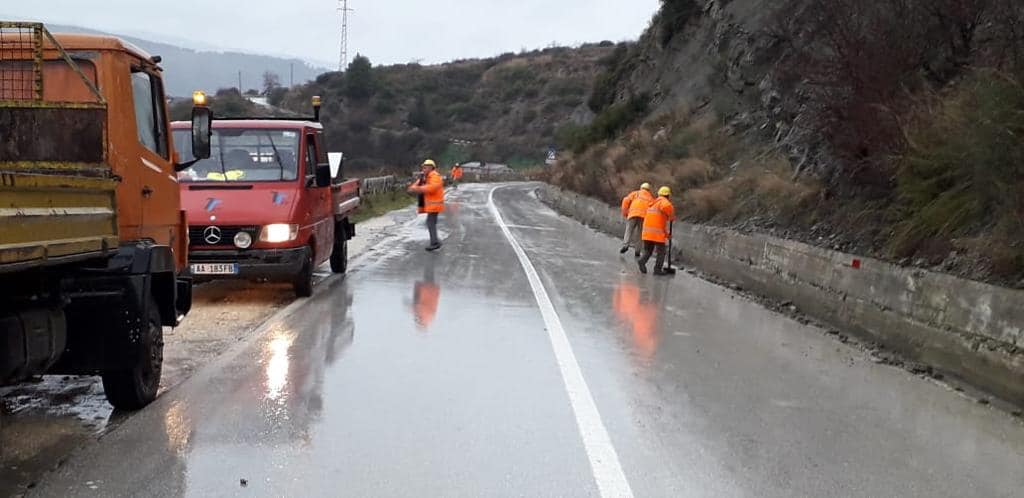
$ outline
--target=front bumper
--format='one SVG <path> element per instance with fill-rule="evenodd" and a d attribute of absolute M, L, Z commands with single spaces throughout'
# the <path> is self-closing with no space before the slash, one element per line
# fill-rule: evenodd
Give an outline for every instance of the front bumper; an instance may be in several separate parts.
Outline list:
<path fill-rule="evenodd" d="M 189 274 L 193 264 L 222 264 L 237 263 L 239 268 L 238 273 L 233 275 L 191 275 L 195 280 L 202 281 L 220 279 L 264 279 L 272 281 L 291 281 L 295 279 L 302 269 L 304 264 L 308 257 L 308 248 L 302 247 L 291 249 L 280 249 L 262 250 L 258 249 L 242 250 L 203 250 L 189 251 Z"/>

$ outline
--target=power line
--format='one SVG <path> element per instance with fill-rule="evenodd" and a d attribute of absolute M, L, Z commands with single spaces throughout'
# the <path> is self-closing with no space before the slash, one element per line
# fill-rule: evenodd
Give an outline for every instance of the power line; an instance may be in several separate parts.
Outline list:
<path fill-rule="evenodd" d="M 345 71 L 348 65 L 348 13 L 353 10 L 348 7 L 348 0 L 339 0 L 339 7 L 338 9 L 341 13 L 342 20 L 339 65 L 339 71 Z"/>

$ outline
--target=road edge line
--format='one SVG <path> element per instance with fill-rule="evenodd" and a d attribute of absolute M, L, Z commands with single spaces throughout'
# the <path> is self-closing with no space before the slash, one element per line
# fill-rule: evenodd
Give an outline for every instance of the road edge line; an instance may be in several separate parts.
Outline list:
<path fill-rule="evenodd" d="M 502 187 L 492 187 L 488 196 L 488 205 L 499 227 L 512 247 L 528 279 L 536 301 L 541 312 L 563 381 L 590 464 L 593 476 L 602 497 L 616 497 L 633 498 L 633 493 L 610 438 L 554 306 L 550 299 L 535 267 L 508 227 L 494 202 L 494 192 Z"/>

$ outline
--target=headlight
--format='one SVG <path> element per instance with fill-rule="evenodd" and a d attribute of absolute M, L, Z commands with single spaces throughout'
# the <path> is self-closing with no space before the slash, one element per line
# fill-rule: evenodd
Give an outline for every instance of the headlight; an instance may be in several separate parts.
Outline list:
<path fill-rule="evenodd" d="M 277 243 L 292 241 L 296 239 L 298 235 L 298 224 L 271 224 L 263 227 L 260 236 L 260 242 Z"/>
<path fill-rule="evenodd" d="M 249 233 L 244 231 L 241 231 L 236 234 L 234 238 L 234 242 L 235 246 L 241 249 L 247 249 L 251 246 L 253 241 L 252 237 Z"/>

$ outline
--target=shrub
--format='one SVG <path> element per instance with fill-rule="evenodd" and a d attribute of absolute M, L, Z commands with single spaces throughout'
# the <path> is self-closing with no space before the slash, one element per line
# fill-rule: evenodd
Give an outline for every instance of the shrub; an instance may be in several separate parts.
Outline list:
<path fill-rule="evenodd" d="M 485 120 L 489 115 L 489 108 L 485 102 L 478 100 L 471 100 L 473 101 L 455 103 L 448 107 L 447 114 L 457 121 L 472 123 L 479 123 Z"/>
<path fill-rule="evenodd" d="M 1006 232 L 1020 235 L 1024 230 L 1024 141 L 1019 137 L 1024 136 L 1024 88 L 1018 80 L 993 72 L 980 72 L 965 81 L 918 116 L 907 132 L 909 150 L 901 157 L 897 186 L 904 222 L 899 225 L 892 247 L 897 255 L 910 255 L 929 237 L 962 235 L 982 227 L 999 225 L 1010 227 Z"/>
<path fill-rule="evenodd" d="M 427 131 L 434 129 L 436 120 L 432 112 L 428 107 L 426 100 L 421 94 L 416 100 L 413 108 L 409 113 L 407 117 L 407 121 L 410 125 L 421 129 Z"/>
<path fill-rule="evenodd" d="M 645 95 L 635 96 L 624 103 L 612 106 L 599 114 L 589 126 L 569 125 L 560 129 L 556 136 L 560 146 L 570 149 L 577 153 L 583 152 L 587 147 L 598 142 L 613 139 L 621 132 L 647 114 L 649 103 L 649 96 Z"/>
<path fill-rule="evenodd" d="M 629 45 L 621 44 L 610 54 L 599 62 L 606 68 L 595 80 L 588 101 L 588 105 L 593 112 L 599 113 L 615 103 L 619 85 L 627 76 L 631 68 L 631 60 L 629 50 Z"/>

